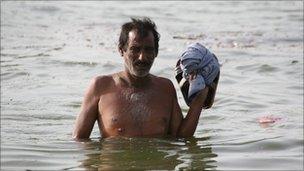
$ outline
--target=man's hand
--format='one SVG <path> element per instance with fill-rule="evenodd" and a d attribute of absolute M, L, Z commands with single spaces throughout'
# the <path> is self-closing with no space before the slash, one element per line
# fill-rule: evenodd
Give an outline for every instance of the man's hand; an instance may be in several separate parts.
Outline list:
<path fill-rule="evenodd" d="M 197 76 L 197 70 L 193 71 L 189 74 L 189 79 L 190 81 L 196 78 Z"/>

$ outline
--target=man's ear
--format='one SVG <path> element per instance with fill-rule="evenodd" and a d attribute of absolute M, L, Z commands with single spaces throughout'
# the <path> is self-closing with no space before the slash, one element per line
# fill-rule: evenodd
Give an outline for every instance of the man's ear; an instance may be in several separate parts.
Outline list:
<path fill-rule="evenodd" d="M 121 56 L 125 55 L 124 54 L 124 52 L 122 48 L 118 47 L 118 50 Z"/>

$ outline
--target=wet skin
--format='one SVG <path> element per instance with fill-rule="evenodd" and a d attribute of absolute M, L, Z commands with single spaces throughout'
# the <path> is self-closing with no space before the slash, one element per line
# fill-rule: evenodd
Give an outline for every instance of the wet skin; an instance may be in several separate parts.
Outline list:
<path fill-rule="evenodd" d="M 122 72 L 107 77 L 99 78 L 105 80 L 109 83 L 107 92 L 102 95 L 99 101 L 98 106 L 99 113 L 98 118 L 99 127 L 104 137 L 113 136 L 120 136 L 118 135 L 134 137 L 136 136 L 147 137 L 163 136 L 169 134 L 173 95 L 166 95 L 170 91 L 173 93 L 170 89 L 170 82 L 165 79 L 156 77 L 151 75 L 147 76 L 149 78 L 144 86 L 134 87 L 129 85 L 124 79 L 124 73 Z"/>
<path fill-rule="evenodd" d="M 81 111 L 77 117 L 74 129 L 73 136 L 76 139 L 89 138 L 91 132 L 95 122 L 97 120 L 102 137 L 120 136 L 133 137 L 158 137 L 170 135 L 176 137 L 185 137 L 192 136 L 196 128 L 205 98 L 204 94 L 208 93 L 208 87 L 201 91 L 191 104 L 186 118 L 183 118 L 182 113 L 177 101 L 175 88 L 170 80 L 149 74 L 150 69 L 156 56 L 154 45 L 154 38 L 151 31 L 145 38 L 140 37 L 135 30 L 129 32 L 129 37 L 128 46 L 124 49 L 118 49 L 124 60 L 125 66 L 125 70 L 111 75 L 95 77 L 91 82 L 86 93 L 82 104 Z"/>

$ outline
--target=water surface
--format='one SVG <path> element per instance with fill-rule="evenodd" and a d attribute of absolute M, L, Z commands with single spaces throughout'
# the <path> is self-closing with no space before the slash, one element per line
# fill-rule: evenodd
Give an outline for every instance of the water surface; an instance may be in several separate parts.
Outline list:
<path fill-rule="evenodd" d="M 150 170 L 177 170 L 181 169 L 214 170 L 303 170 L 303 1 L 262 2 L 258 1 L 244 2 L 187 2 L 183 1 L 153 2 L 118 2 L 88 2 L 70 1 L 62 2 L 32 1 L 6 1 L 1 3 L 1 170 L 81 170 L 99 168 L 103 170 L 131 169 Z M 93 76 L 121 71 L 123 67 L 122 59 L 117 51 L 117 43 L 121 24 L 128 21 L 131 16 L 150 16 L 156 23 L 161 36 L 159 54 L 151 70 L 152 74 L 169 78 L 175 84 L 180 104 L 185 115 L 187 108 L 174 77 L 174 67 L 178 57 L 187 44 L 198 41 L 202 43 L 218 56 L 221 66 L 221 76 L 214 107 L 202 113 L 194 137 L 189 139 L 173 139 L 123 138 L 101 139 L 96 125 L 92 133 L 90 141 L 78 142 L 71 140 L 71 134 L 75 117 L 79 111 L 85 89 Z M 258 124 L 258 118 L 271 115 L 282 119 L 272 124 Z"/>

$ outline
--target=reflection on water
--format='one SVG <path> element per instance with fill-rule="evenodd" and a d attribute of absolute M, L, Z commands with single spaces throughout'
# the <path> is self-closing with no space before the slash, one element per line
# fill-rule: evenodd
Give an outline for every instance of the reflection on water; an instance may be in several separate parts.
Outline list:
<path fill-rule="evenodd" d="M 217 155 L 212 152 L 211 144 L 205 144 L 204 141 L 210 138 L 208 137 L 202 138 L 181 139 L 177 140 L 173 139 L 128 138 L 110 138 L 83 142 L 82 145 L 85 150 L 89 151 L 85 158 L 81 163 L 80 167 L 83 168 L 90 169 L 97 168 L 101 170 L 120 170 L 124 168 L 128 169 L 145 170 L 177 170 L 184 169 L 205 170 L 211 169 L 216 167 L 216 159 Z M 205 145 L 198 145 L 198 143 L 203 144 Z"/>

